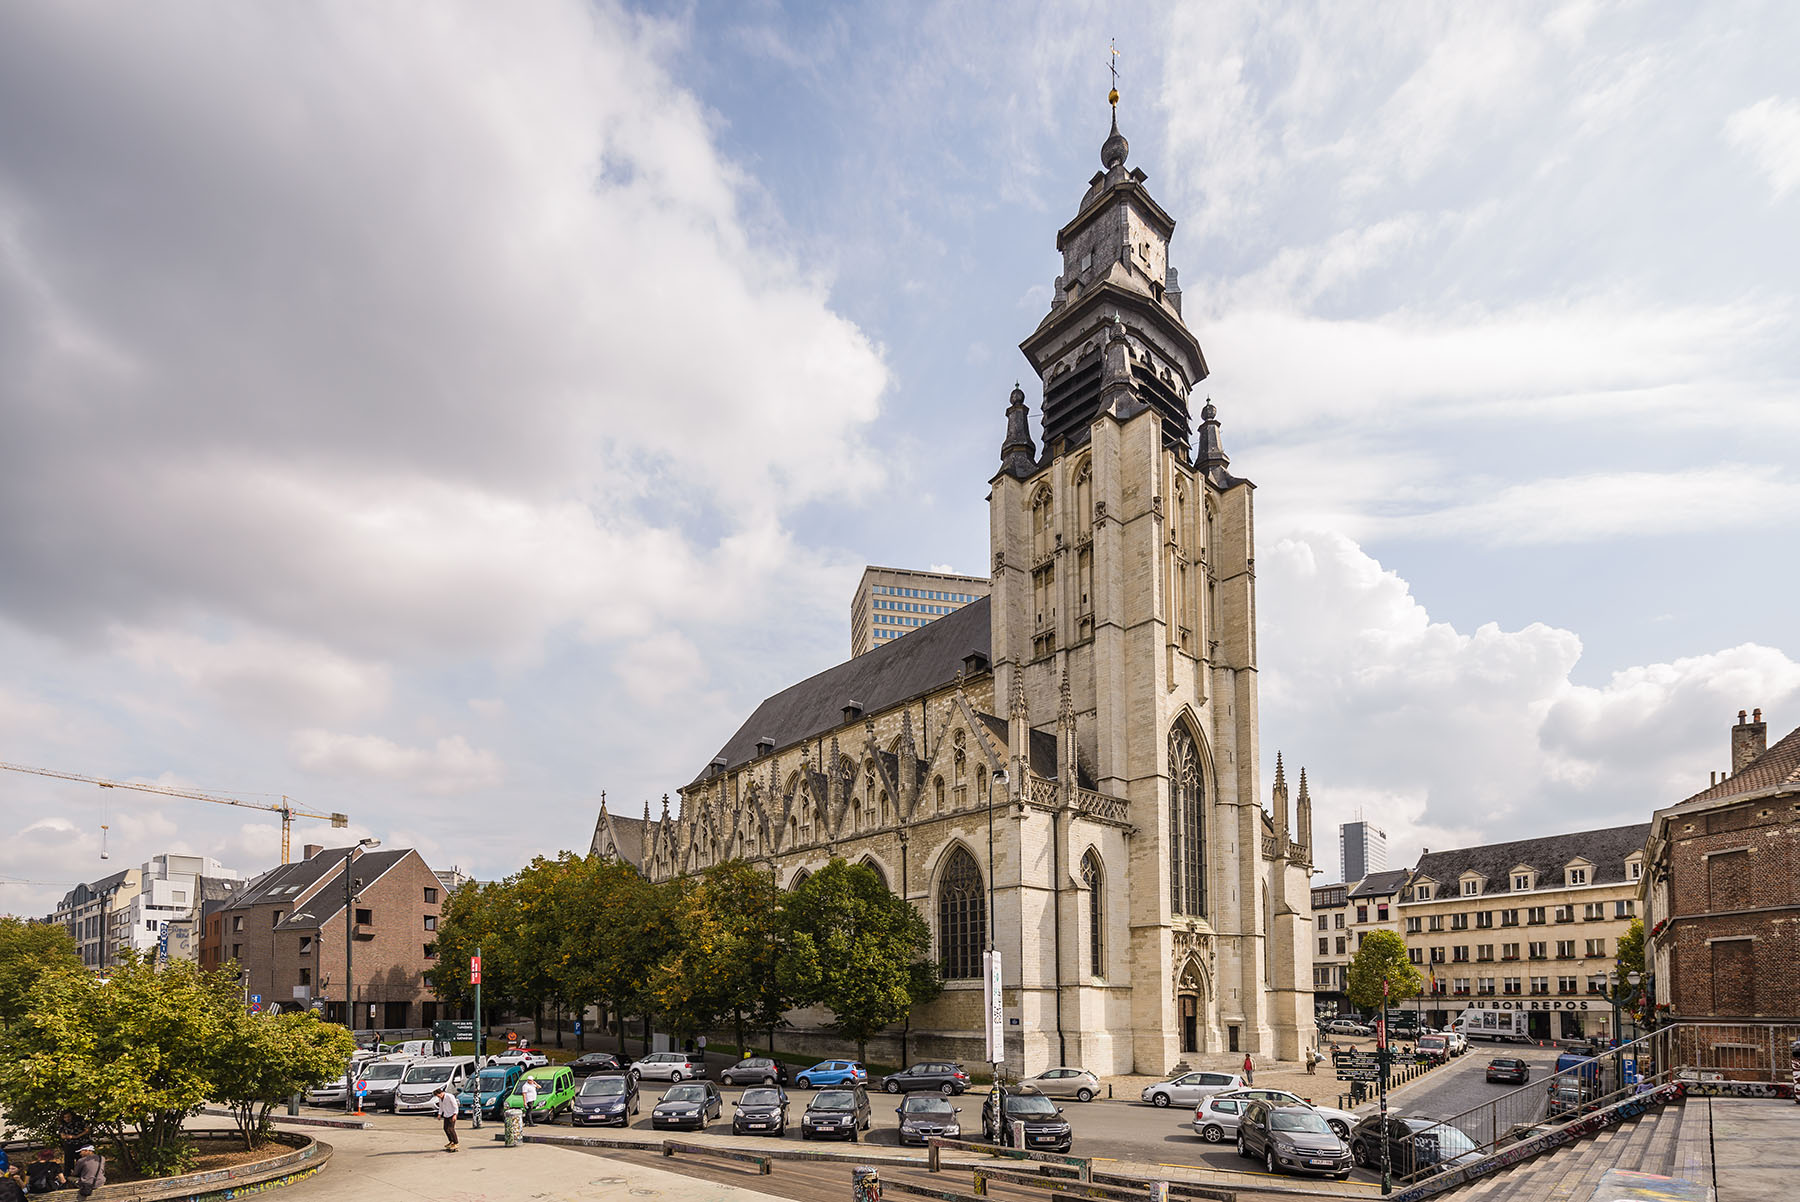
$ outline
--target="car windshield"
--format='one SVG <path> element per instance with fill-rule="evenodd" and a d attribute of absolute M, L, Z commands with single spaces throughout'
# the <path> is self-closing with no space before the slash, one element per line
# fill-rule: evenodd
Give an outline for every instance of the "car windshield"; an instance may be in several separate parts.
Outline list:
<path fill-rule="evenodd" d="M 1314 1113 L 1298 1111 L 1276 1111 L 1271 1118 L 1271 1128 L 1276 1131 L 1330 1134 L 1330 1128 L 1322 1118 Z"/>
<path fill-rule="evenodd" d="M 779 1106 L 781 1099 L 780 1091 L 771 1088 L 747 1090 L 740 1099 L 740 1106 Z"/>
<path fill-rule="evenodd" d="M 585 1097 L 622 1095 L 625 1091 L 625 1083 L 623 1078 L 610 1077 L 590 1077 L 584 1081 L 580 1093 Z"/>
<path fill-rule="evenodd" d="M 486 1070 L 479 1074 L 478 1080 L 479 1088 L 485 1092 L 493 1092 L 505 1088 L 507 1075 L 504 1071 Z"/>
<path fill-rule="evenodd" d="M 818 1093 L 809 1109 L 820 1110 L 847 1111 L 854 1107 L 854 1096 L 850 1091 L 840 1090 L 832 1090 Z"/>
<path fill-rule="evenodd" d="M 1005 1100 L 1005 1110 L 1007 1114 L 1022 1116 L 1041 1116 L 1054 1114 L 1056 1109 L 1053 1103 L 1047 1098 L 1040 1095 L 1008 1095 Z"/>
<path fill-rule="evenodd" d="M 1473 1151 L 1475 1146 L 1471 1138 L 1459 1129 L 1440 1123 L 1430 1123 L 1413 1129 L 1413 1136 L 1416 1142 L 1428 1146 L 1435 1145 L 1441 1155 L 1447 1158 Z"/>
<path fill-rule="evenodd" d="M 945 1098 L 932 1096 L 908 1098 L 902 1108 L 903 1112 L 910 1115 L 924 1114 L 935 1115 L 947 1115 L 953 1112 L 952 1104 Z"/>
<path fill-rule="evenodd" d="M 673 1086 L 664 1096 L 663 1100 L 667 1102 L 696 1102 L 703 1101 L 706 1096 L 705 1086 L 690 1084 Z"/>
<path fill-rule="evenodd" d="M 395 1063 L 385 1063 L 370 1066 L 364 1074 L 365 1078 L 371 1081 L 385 1081 L 390 1080 L 397 1081 L 406 1073 L 408 1066 L 403 1064 Z"/>
<path fill-rule="evenodd" d="M 756 1069 L 771 1067 L 772 1062 L 766 1059 L 761 1059 L 753 1058 L 741 1061 L 738 1067 Z"/>
<path fill-rule="evenodd" d="M 425 1083 L 430 1084 L 442 1083 L 450 1079 L 453 1069 L 450 1065 L 420 1065 L 408 1069 L 403 1080 L 409 1084 Z"/>

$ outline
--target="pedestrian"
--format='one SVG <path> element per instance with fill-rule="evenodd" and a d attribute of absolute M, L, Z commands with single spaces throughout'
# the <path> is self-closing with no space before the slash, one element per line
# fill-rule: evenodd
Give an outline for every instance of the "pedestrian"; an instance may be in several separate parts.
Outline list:
<path fill-rule="evenodd" d="M 528 1074 L 521 1082 L 518 1091 L 521 1098 L 524 1122 L 528 1126 L 534 1125 L 533 1111 L 538 1092 L 537 1080 Z"/>
<path fill-rule="evenodd" d="M 446 1140 L 444 1151 L 453 1152 L 459 1151 L 459 1143 L 456 1126 L 458 1106 L 454 1097 L 450 1096 L 445 1088 L 440 1087 L 434 1094 L 434 1111 L 441 1119 Z"/>
<path fill-rule="evenodd" d="M 1250 1054 L 1246 1054 L 1242 1067 L 1242 1074 L 1245 1085 L 1253 1085 L 1253 1064 Z"/>
<path fill-rule="evenodd" d="M 1309 1047 L 1306 1052 L 1305 1061 L 1306 1070 L 1307 1074 L 1312 1075 L 1316 1074 L 1316 1066 L 1321 1058 L 1319 1053 L 1316 1048 Z"/>
<path fill-rule="evenodd" d="M 63 1172 L 66 1177 L 72 1177 L 75 1170 L 75 1162 L 80 1148 L 92 1139 L 88 1123 L 79 1117 L 70 1109 L 63 1110 L 54 1131 L 63 1149 Z"/>
<path fill-rule="evenodd" d="M 66 1185 L 66 1178 L 57 1159 L 56 1151 L 48 1146 L 39 1150 L 37 1157 L 30 1165 L 27 1175 L 27 1186 L 30 1193 L 35 1194 L 49 1193 Z"/>
<path fill-rule="evenodd" d="M 75 1178 L 78 1188 L 78 1195 L 81 1199 L 90 1197 L 96 1189 L 105 1185 L 105 1167 L 104 1160 L 91 1142 L 85 1144 L 78 1150 L 75 1168 Z"/>

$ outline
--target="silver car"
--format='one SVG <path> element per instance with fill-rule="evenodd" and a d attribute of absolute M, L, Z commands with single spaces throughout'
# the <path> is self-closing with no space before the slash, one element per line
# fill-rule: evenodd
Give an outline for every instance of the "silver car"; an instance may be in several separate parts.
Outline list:
<path fill-rule="evenodd" d="M 1350 1132 L 1359 1120 L 1355 1114 L 1335 1108 L 1317 1106 L 1290 1092 L 1259 1088 L 1249 1088 L 1219 1093 L 1203 1098 L 1195 1108 L 1192 1125 L 1194 1132 L 1209 1143 L 1234 1141 L 1239 1119 L 1249 1102 L 1260 1100 L 1275 1106 L 1306 1107 L 1323 1118 L 1339 1138 L 1347 1140 Z"/>
<path fill-rule="evenodd" d="M 1145 1088 L 1140 1095 L 1142 1100 L 1158 1107 L 1168 1107 L 1172 1105 L 1194 1106 L 1204 1097 L 1217 1093 L 1246 1087 L 1246 1082 L 1236 1073 L 1201 1071 L 1187 1073 L 1171 1080 L 1157 1083 Z"/>
<path fill-rule="evenodd" d="M 1053 1067 L 1036 1076 L 1024 1079 L 1021 1084 L 1034 1087 L 1045 1096 L 1060 1098 L 1070 1098 L 1084 1103 L 1090 1101 L 1101 1092 L 1101 1085 L 1096 1075 L 1084 1069 L 1075 1067 Z"/>
<path fill-rule="evenodd" d="M 676 1083 L 706 1076 L 706 1069 L 698 1054 L 691 1054 L 683 1052 L 660 1052 L 647 1055 L 629 1066 L 627 1074 L 635 1079 L 654 1080 L 664 1080 Z"/>

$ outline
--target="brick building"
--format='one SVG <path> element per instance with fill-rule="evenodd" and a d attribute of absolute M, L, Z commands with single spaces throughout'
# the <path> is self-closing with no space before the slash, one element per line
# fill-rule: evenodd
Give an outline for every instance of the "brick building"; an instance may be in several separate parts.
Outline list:
<path fill-rule="evenodd" d="M 423 976 L 436 962 L 436 928 L 444 890 L 442 882 L 414 849 L 324 848 L 308 844 L 303 860 L 267 871 L 207 918 L 201 949 L 203 965 L 214 952 L 224 962 L 236 961 L 245 972 L 246 993 L 283 1006 L 319 1004 L 328 1021 L 345 1022 L 345 862 L 348 855 L 353 896 L 352 1008 L 348 1025 L 358 1029 L 406 1030 L 427 1027 L 439 1017 L 438 1004 Z"/>
<path fill-rule="evenodd" d="M 1793 1020 L 1800 1012 L 1800 728 L 1768 748 L 1766 726 L 1759 709 L 1752 718 L 1741 711 L 1731 731 L 1731 769 L 1724 779 L 1653 816 L 1647 850 L 1648 870 L 1643 889 L 1647 935 L 1647 962 L 1653 973 L 1654 997 L 1665 1019 Z"/>

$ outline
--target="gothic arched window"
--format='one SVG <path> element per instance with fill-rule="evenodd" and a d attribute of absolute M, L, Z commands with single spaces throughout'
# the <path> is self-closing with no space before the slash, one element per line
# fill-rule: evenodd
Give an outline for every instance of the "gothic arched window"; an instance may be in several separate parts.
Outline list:
<path fill-rule="evenodd" d="M 986 940 L 987 916 L 986 897 L 980 869 L 966 848 L 958 846 L 950 854 L 940 880 L 938 904 L 938 949 L 943 978 L 948 980 L 981 978 L 982 956 Z"/>
<path fill-rule="evenodd" d="M 1200 758 L 1193 736 L 1184 725 L 1178 723 L 1169 734 L 1170 822 L 1170 891 L 1171 909 L 1174 914 L 1205 916 L 1205 856 L 1204 803 Z"/>
<path fill-rule="evenodd" d="M 1099 979 L 1105 977 L 1105 950 L 1104 937 L 1105 915 L 1104 880 L 1101 862 L 1096 852 L 1090 848 L 1082 859 L 1081 877 L 1089 896 L 1088 926 L 1090 943 L 1089 956 L 1089 974 Z"/>
<path fill-rule="evenodd" d="M 811 875 L 809 870 L 802 868 L 795 875 L 792 879 L 789 886 L 789 891 L 797 890 Z"/>
<path fill-rule="evenodd" d="M 934 777 L 933 793 L 937 813 L 943 813 L 946 808 L 946 792 L 944 780 L 941 776 Z"/>
<path fill-rule="evenodd" d="M 985 764 L 978 764 L 976 774 L 976 798 L 979 803 L 984 804 L 988 803 L 988 771 Z"/>
<path fill-rule="evenodd" d="M 1033 498 L 1032 507 L 1032 528 L 1034 561 L 1049 555 L 1054 545 L 1054 512 L 1052 492 L 1046 487 L 1041 487 Z"/>
<path fill-rule="evenodd" d="M 863 867 L 867 868 L 875 875 L 883 890 L 891 891 L 889 884 L 884 871 L 876 861 L 870 856 L 866 856 L 858 863 Z"/>

